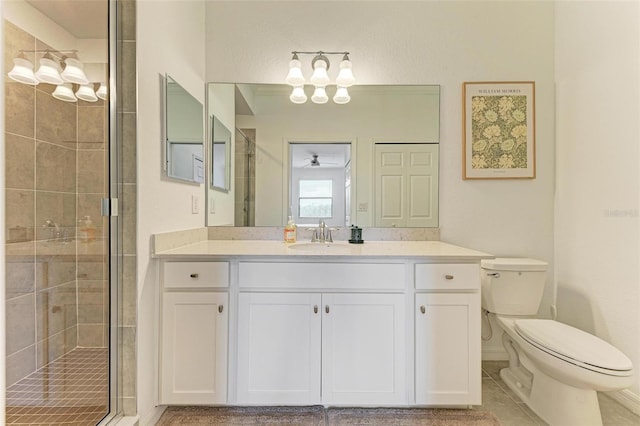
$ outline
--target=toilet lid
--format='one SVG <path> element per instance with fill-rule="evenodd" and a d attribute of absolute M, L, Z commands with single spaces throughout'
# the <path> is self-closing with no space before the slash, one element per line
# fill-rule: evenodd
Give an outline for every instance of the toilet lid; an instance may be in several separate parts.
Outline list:
<path fill-rule="evenodd" d="M 615 375 L 630 375 L 633 367 L 629 358 L 616 348 L 608 343 L 595 336 L 578 329 L 554 320 L 536 319 L 524 319 L 515 321 L 515 328 L 519 335 L 533 345 L 551 354 L 581 367 L 606 374 Z"/>

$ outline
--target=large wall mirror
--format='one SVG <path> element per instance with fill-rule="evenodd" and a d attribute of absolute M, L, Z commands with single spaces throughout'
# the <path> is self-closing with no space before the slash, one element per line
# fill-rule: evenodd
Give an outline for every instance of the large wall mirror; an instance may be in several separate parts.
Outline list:
<path fill-rule="evenodd" d="M 204 142 L 203 119 L 203 105 L 174 79 L 166 74 L 165 79 L 165 164 L 166 176 L 172 179 L 194 183 L 204 183 L 204 163 L 203 146 Z"/>
<path fill-rule="evenodd" d="M 438 227 L 438 213 L 439 85 L 359 85 L 350 88 L 351 102 L 341 105 L 330 102 L 320 105 L 312 103 L 294 104 L 288 99 L 292 88 L 285 85 L 257 84 L 208 83 L 207 88 L 207 115 L 218 119 L 231 133 L 230 165 L 232 165 L 228 193 L 208 190 L 207 226 L 283 226 L 291 215 L 299 225 L 314 224 L 319 217 L 340 227 L 354 224 L 363 227 Z M 207 172 L 214 176 L 216 164 L 212 161 L 207 166 Z"/>

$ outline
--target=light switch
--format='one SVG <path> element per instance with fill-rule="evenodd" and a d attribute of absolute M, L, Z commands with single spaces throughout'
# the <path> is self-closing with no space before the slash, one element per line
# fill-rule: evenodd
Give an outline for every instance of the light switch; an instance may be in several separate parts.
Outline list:
<path fill-rule="evenodd" d="M 192 195 L 191 202 L 192 200 L 192 214 L 198 214 L 200 209 L 200 200 L 198 195 Z"/>
<path fill-rule="evenodd" d="M 358 211 L 361 212 L 367 212 L 368 210 L 368 202 L 358 203 Z"/>

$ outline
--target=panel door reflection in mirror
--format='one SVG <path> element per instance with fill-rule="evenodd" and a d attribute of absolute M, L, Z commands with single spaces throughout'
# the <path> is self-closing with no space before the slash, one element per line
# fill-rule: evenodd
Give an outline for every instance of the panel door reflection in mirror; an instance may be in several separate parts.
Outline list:
<path fill-rule="evenodd" d="M 165 168 L 167 177 L 187 182 L 204 183 L 204 157 L 203 153 L 204 135 L 204 128 L 203 123 L 204 111 L 203 104 L 182 87 L 177 81 L 168 75 L 165 75 L 165 93 L 166 97 L 165 106 L 165 133 L 166 137 L 165 152 Z"/>
<path fill-rule="evenodd" d="M 351 188 L 350 205 L 340 217 L 349 225 L 353 223 L 363 228 L 376 226 L 394 226 L 382 222 L 378 225 L 375 220 L 376 193 L 374 181 L 375 145 L 380 143 L 439 144 L 439 110 L 440 88 L 436 85 L 359 85 L 350 87 L 351 100 L 348 104 L 340 105 L 330 102 L 320 105 L 308 101 L 304 104 L 293 104 L 289 99 L 291 86 L 274 84 L 252 84 L 208 83 L 208 114 L 217 116 L 230 129 L 241 129 L 244 134 L 251 134 L 250 148 L 239 153 L 237 145 L 232 150 L 233 172 L 230 194 L 235 192 L 236 197 L 226 199 L 208 191 L 210 213 L 207 217 L 207 226 L 233 225 L 242 226 L 252 223 L 256 226 L 285 226 L 290 211 L 300 209 L 299 201 L 291 189 L 291 177 L 294 173 L 288 143 L 318 143 L 317 154 L 321 165 L 328 154 L 323 150 L 331 146 L 325 142 L 351 141 Z M 433 214 L 428 226 L 437 227 L 438 189 L 436 185 L 430 194 L 428 207 Z M 244 208 L 254 221 L 239 220 L 233 215 Z M 242 189 L 248 179 L 255 183 L 255 189 L 245 194 Z M 421 223 L 404 221 L 400 227 L 425 227 Z M 315 222 L 314 218 L 297 218 L 304 223 Z M 232 137 L 233 144 L 238 145 L 236 131 Z M 247 174 L 242 170 L 250 170 L 254 175 Z"/>
<path fill-rule="evenodd" d="M 230 189 L 230 161 L 231 139 L 231 131 L 214 116 L 210 116 L 211 130 L 211 175 L 211 188 L 228 193 Z"/>

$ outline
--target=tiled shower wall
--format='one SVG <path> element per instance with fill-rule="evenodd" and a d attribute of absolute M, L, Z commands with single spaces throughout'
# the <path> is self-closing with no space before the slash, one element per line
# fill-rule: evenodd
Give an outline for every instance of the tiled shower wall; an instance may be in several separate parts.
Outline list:
<path fill-rule="evenodd" d="M 5 83 L 6 221 L 6 282 L 7 386 L 13 383 L 78 346 L 87 347 L 105 347 L 107 338 L 108 306 L 106 246 L 102 236 L 104 227 L 99 208 L 101 198 L 105 196 L 105 148 L 107 116 L 106 104 L 102 101 L 94 103 L 65 103 L 50 96 L 55 86 L 44 84 L 30 86 L 14 82 L 6 76 L 18 51 L 47 48 L 43 43 L 11 23 L 4 21 Z M 78 219 L 89 215 L 97 229 L 97 239 L 91 243 L 78 239 Z"/>
<path fill-rule="evenodd" d="M 235 137 L 235 147 L 234 182 L 236 183 L 235 190 L 235 226 L 254 226 L 255 222 L 255 149 L 256 133 L 255 129 L 242 129 L 242 131 L 249 139 L 249 143 L 237 130 Z"/>

